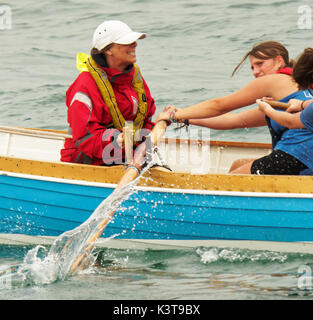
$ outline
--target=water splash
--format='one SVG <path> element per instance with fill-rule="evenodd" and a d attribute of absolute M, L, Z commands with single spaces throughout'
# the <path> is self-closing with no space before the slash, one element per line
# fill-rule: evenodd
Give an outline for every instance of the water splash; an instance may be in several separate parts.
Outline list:
<path fill-rule="evenodd" d="M 277 262 L 281 263 L 285 262 L 288 257 L 287 255 L 279 252 L 267 251 L 252 251 L 243 249 L 227 248 L 198 248 L 196 252 L 200 257 L 202 263 L 209 264 L 215 262 L 228 262 L 235 263 L 240 262 L 238 263 L 245 262 Z"/>
<path fill-rule="evenodd" d="M 50 284 L 58 280 L 64 280 L 69 274 L 70 268 L 77 257 L 85 252 L 86 248 L 86 242 L 97 230 L 99 224 L 113 212 L 117 210 L 123 201 L 127 200 L 136 190 L 135 188 L 140 178 L 152 165 L 152 163 L 147 165 L 138 177 L 134 180 L 126 185 L 115 191 L 108 197 L 102 201 L 92 214 L 83 224 L 72 230 L 65 232 L 56 239 L 52 245 L 49 251 L 44 247 L 39 245 L 28 251 L 21 265 L 13 268 L 9 266 L 7 270 L 3 270 L 0 274 L 0 284 L 9 282 L 13 287 L 22 286 Z M 91 250 L 84 260 L 84 267 L 87 268 L 92 265 L 96 258 L 93 254 Z"/>

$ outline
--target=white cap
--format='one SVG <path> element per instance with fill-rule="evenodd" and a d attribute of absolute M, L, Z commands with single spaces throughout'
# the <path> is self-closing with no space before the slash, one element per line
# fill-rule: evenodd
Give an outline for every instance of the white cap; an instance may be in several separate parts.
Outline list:
<path fill-rule="evenodd" d="M 134 32 L 124 23 L 120 21 L 116 20 L 112 20 L 108 21 L 105 21 L 97 27 L 94 33 L 93 37 L 92 46 L 100 50 L 104 48 L 108 45 L 112 43 L 123 44 L 130 44 L 138 40 L 138 39 L 142 39 L 146 37 L 146 34 L 142 33 Z"/>

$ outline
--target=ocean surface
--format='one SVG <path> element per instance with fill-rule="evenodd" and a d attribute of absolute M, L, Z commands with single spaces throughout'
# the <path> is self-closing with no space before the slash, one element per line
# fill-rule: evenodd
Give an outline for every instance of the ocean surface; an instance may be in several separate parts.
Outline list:
<path fill-rule="evenodd" d="M 231 77 L 232 71 L 252 45 L 259 41 L 274 40 L 281 42 L 288 48 L 291 58 L 296 58 L 304 48 L 312 45 L 312 28 L 302 29 L 305 21 L 309 27 L 312 16 L 303 19 L 303 5 L 310 13 L 313 3 L 309 1 L 264 0 L 260 1 L 246 0 L 191 0 L 108 0 L 104 1 L 56 0 L 25 0 L 0 2 L 0 97 L 1 125 L 6 125 L 67 130 L 65 92 L 78 74 L 74 63 L 78 52 L 89 52 L 93 32 L 99 23 L 108 19 L 118 19 L 124 21 L 135 30 L 147 33 L 147 38 L 138 41 L 137 61 L 154 97 L 158 113 L 168 104 L 185 107 L 204 100 L 228 94 L 239 89 L 252 79 L 249 63 L 245 63 L 236 76 Z M 299 286 L 299 267 L 313 265 L 313 254 L 290 254 L 266 251 L 253 251 L 238 249 L 198 248 L 187 250 L 100 250 L 97 264 L 87 271 L 71 278 L 46 285 L 32 285 L 0 290 L 0 299 L 41 299 L 50 300 L 54 299 L 153 300 L 202 300 L 229 299 L 240 300 L 313 299 L 312 289 Z M 269 142 L 270 138 L 266 128 L 225 131 L 202 130 L 202 135 L 208 139 L 246 141 Z M 0 267 L 6 265 L 19 265 L 32 247 L 1 245 L 0 250 Z M 10 8 L 11 20 L 5 19 L 1 8 Z M 166 135 L 173 136 L 179 134 L 170 128 Z"/>

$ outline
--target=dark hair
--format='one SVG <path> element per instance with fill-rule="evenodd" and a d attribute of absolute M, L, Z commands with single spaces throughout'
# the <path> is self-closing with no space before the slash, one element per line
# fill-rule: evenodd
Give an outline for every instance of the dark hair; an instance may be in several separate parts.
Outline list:
<path fill-rule="evenodd" d="M 253 48 L 248 52 L 247 52 L 238 65 L 237 65 L 233 71 L 232 76 L 233 76 L 246 59 L 250 56 L 252 56 L 259 59 L 265 60 L 273 58 L 277 58 L 275 57 L 280 56 L 283 58 L 286 67 L 293 67 L 294 63 L 294 60 L 290 60 L 288 50 L 281 43 L 274 41 L 267 41 L 254 45 Z"/>
<path fill-rule="evenodd" d="M 313 48 L 306 48 L 302 54 L 301 54 L 296 63 L 293 70 L 293 77 L 296 83 L 298 84 L 299 90 L 311 89 L 312 88 L 313 80 Z"/>
<path fill-rule="evenodd" d="M 103 54 L 113 46 L 113 43 L 112 43 L 108 45 L 104 48 L 100 50 L 96 48 L 92 48 L 91 51 L 91 55 L 99 55 Z"/>
<path fill-rule="evenodd" d="M 113 43 L 110 44 L 104 48 L 100 50 L 99 50 L 96 48 L 92 48 L 90 53 L 92 57 L 99 66 L 105 67 L 109 67 L 107 61 L 105 52 L 110 49 L 113 45 Z"/>

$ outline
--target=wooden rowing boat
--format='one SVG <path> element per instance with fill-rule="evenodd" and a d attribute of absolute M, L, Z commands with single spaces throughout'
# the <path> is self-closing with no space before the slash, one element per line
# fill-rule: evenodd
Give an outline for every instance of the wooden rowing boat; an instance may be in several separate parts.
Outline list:
<path fill-rule="evenodd" d="M 232 175 L 227 173 L 231 163 L 238 158 L 255 158 L 270 153 L 270 144 L 211 141 L 165 138 L 160 143 L 160 152 L 164 161 L 171 167 L 172 171 L 160 166 L 152 168 L 141 178 L 136 188 L 137 192 L 133 194 L 123 203 L 97 243 L 98 246 L 144 248 L 148 247 L 167 248 L 208 246 L 237 247 L 297 252 L 313 252 L 313 176 L 282 176 Z M 23 244 L 32 244 L 36 243 L 51 244 L 55 237 L 68 230 L 73 229 L 86 220 L 103 199 L 110 195 L 125 171 L 124 165 L 111 167 L 64 163 L 59 161 L 59 156 L 66 134 L 60 131 L 44 130 L 9 127 L 0 127 L 0 243 Z"/>

